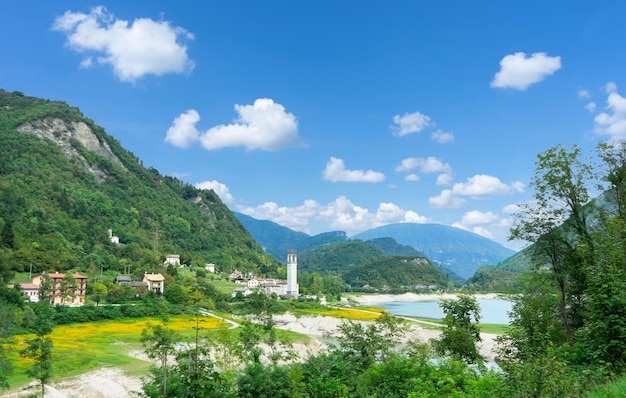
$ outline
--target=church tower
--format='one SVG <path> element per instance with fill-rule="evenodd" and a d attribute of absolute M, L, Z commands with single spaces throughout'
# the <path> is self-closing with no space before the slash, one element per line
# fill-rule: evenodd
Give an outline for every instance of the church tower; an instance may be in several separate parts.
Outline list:
<path fill-rule="evenodd" d="M 287 258 L 287 282 L 286 293 L 293 297 L 299 297 L 299 286 L 297 282 L 297 255 L 295 250 L 289 250 Z"/>

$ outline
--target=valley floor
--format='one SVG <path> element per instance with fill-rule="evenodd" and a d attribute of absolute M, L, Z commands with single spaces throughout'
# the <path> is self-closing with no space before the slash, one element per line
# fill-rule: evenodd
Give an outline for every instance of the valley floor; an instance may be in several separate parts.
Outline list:
<path fill-rule="evenodd" d="M 141 377 L 125 375 L 122 369 L 102 367 L 72 378 L 57 380 L 46 386 L 46 398 L 61 398 L 82 397 L 105 398 L 129 398 L 138 396 L 132 392 L 141 391 Z M 344 321 L 338 318 L 319 315 L 295 316 L 291 314 L 275 315 L 276 327 L 310 336 L 314 339 L 306 344 L 294 344 L 294 348 L 301 358 L 305 358 L 310 355 L 324 349 L 329 341 L 333 341 L 339 334 L 338 326 Z M 438 336 L 440 331 L 422 328 L 416 322 L 412 322 L 409 333 L 405 336 L 407 340 L 420 341 L 427 341 Z M 497 335 L 493 334 L 481 333 L 483 341 L 480 345 L 480 352 L 489 361 L 493 361 L 494 355 L 495 339 Z M 35 392 L 37 387 L 32 385 L 30 389 L 15 389 L 5 393 L 2 397 L 13 398 L 24 397 Z M 148 361 L 141 351 L 129 350 L 127 355 Z M 367 322 L 365 321 L 352 321 L 356 322 Z"/>

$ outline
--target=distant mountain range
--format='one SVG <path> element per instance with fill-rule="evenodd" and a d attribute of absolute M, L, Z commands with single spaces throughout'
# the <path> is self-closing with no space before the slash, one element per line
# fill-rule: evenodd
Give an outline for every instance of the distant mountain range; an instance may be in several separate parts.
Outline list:
<path fill-rule="evenodd" d="M 246 215 L 235 212 L 237 217 L 261 247 L 281 261 L 285 261 L 287 250 L 292 249 L 302 252 L 330 243 L 344 242 L 350 239 L 358 239 L 379 247 L 388 255 L 402 254 L 407 255 L 419 253 L 425 255 L 436 264 L 450 270 L 465 279 L 470 278 L 481 265 L 495 265 L 514 255 L 514 251 L 486 238 L 468 231 L 439 224 L 428 224 L 406 223 L 392 224 L 368 230 L 349 238 L 345 232 L 337 231 L 311 236 L 301 232 L 297 232 L 267 220 L 258 220 Z"/>

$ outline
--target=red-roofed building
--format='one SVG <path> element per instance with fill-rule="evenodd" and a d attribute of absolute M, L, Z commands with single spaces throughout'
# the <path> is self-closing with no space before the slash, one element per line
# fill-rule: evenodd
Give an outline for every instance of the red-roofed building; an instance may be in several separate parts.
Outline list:
<path fill-rule="evenodd" d="M 38 291 L 39 293 L 39 285 L 23 283 L 19 285 L 20 289 L 26 298 L 27 297 L 30 302 L 38 302 L 39 300 Z"/>
<path fill-rule="evenodd" d="M 50 302 L 51 304 L 74 305 L 84 305 L 85 300 L 87 277 L 76 273 L 72 275 L 76 283 L 76 289 L 72 292 L 64 292 L 62 281 L 66 274 L 58 273 L 44 274 L 33 276 L 33 285 L 36 285 L 38 290 L 41 286 L 43 278 L 46 276 L 52 279 L 52 285 L 49 294 Z"/>

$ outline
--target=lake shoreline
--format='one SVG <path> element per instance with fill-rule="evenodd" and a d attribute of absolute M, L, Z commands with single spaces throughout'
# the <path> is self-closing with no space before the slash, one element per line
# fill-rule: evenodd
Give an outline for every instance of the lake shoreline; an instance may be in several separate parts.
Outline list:
<path fill-rule="evenodd" d="M 346 297 L 349 301 L 353 301 L 359 304 L 359 305 L 372 306 L 383 303 L 396 302 L 422 302 L 446 300 L 453 300 L 457 298 L 456 294 L 447 293 L 435 294 L 437 293 L 429 294 L 406 293 L 402 294 L 370 294 L 357 296 L 355 295 L 346 295 Z M 502 299 L 505 295 L 494 293 L 488 293 L 486 294 L 472 294 L 470 295 L 476 299 Z"/>

